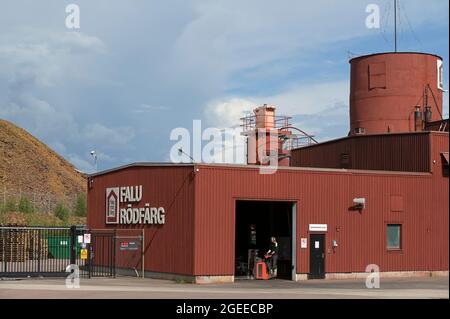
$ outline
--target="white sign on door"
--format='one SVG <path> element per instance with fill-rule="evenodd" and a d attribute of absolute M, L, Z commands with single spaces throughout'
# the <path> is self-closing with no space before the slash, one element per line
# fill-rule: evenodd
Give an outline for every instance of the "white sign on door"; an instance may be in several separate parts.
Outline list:
<path fill-rule="evenodd" d="M 327 224 L 309 224 L 309 231 L 324 232 L 328 231 L 327 230 Z"/>
<path fill-rule="evenodd" d="M 320 242 L 319 241 L 315 241 L 315 249 L 319 249 L 320 247 Z"/>

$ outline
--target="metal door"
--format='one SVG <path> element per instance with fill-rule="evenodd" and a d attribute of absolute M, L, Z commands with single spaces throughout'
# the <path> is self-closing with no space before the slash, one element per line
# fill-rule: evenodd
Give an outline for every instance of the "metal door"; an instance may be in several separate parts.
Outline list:
<path fill-rule="evenodd" d="M 310 272 L 308 278 L 311 279 L 325 279 L 325 246 L 324 248 L 325 240 L 325 234 L 310 234 Z"/>

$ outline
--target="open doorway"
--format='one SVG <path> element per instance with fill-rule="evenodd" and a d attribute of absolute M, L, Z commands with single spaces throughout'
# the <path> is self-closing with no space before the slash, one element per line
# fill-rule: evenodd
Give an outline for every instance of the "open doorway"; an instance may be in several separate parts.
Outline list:
<path fill-rule="evenodd" d="M 237 200 L 236 205 L 235 244 L 235 278 L 252 278 L 254 267 L 254 262 L 257 257 L 262 259 L 270 246 L 270 239 L 272 236 L 276 237 L 279 247 L 277 268 L 278 268 L 277 278 L 291 280 L 293 272 L 293 260 L 295 260 L 293 253 L 293 232 L 295 225 L 295 204 L 291 202 L 263 201 Z"/>

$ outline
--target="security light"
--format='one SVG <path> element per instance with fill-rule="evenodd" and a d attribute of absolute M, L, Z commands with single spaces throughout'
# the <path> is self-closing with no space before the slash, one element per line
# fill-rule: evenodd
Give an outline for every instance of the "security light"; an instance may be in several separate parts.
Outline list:
<path fill-rule="evenodd" d="M 353 204 L 354 203 L 356 208 L 359 209 L 364 209 L 365 207 L 366 199 L 364 198 L 354 198 L 353 200 Z"/>

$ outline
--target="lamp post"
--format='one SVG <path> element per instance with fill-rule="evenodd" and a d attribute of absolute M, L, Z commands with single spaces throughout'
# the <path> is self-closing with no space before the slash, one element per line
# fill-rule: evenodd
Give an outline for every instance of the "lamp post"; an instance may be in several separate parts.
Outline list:
<path fill-rule="evenodd" d="M 185 153 L 181 147 L 178 150 L 178 152 L 179 156 L 183 155 L 183 154 L 189 158 L 190 160 L 191 158 L 191 162 L 194 163 L 195 163 L 194 159 L 188 154 L 186 152 Z"/>
<path fill-rule="evenodd" d="M 95 150 L 92 150 L 90 153 L 94 160 L 94 164 L 95 172 L 99 171 L 98 170 L 97 165 L 97 154 Z"/>

